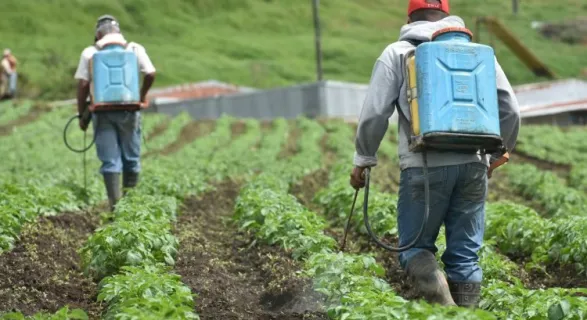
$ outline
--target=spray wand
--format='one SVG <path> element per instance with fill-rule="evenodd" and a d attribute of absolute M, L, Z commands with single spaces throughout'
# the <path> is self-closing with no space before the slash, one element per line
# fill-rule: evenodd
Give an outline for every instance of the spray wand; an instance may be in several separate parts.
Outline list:
<path fill-rule="evenodd" d="M 64 128 L 63 133 L 63 140 L 66 147 L 70 150 L 76 153 L 83 153 L 82 163 L 84 175 L 84 191 L 87 196 L 87 168 L 86 153 L 95 143 L 96 136 L 94 135 L 90 144 L 86 146 L 87 140 L 87 133 L 84 129 L 84 134 L 83 143 L 84 147 L 81 149 L 77 149 L 71 146 L 67 138 L 67 131 L 69 127 L 76 119 L 80 119 L 83 121 L 84 127 L 88 127 L 91 120 L 91 114 L 87 109 L 81 114 L 75 115 L 69 119 Z"/>

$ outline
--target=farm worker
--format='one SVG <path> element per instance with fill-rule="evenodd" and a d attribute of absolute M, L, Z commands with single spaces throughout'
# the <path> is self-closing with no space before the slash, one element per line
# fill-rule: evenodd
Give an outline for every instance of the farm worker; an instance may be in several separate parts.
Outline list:
<path fill-rule="evenodd" d="M 10 97 L 14 97 L 16 93 L 17 75 L 17 61 L 10 49 L 5 49 L 3 53 L 3 57 L 1 62 L 2 70 L 2 81 L 1 96 L 4 96 L 6 93 L 6 86 L 8 86 L 8 91 L 7 95 Z"/>
<path fill-rule="evenodd" d="M 423 235 L 414 248 L 400 253 L 399 260 L 402 267 L 414 284 L 419 293 L 432 303 L 476 307 L 480 296 L 480 289 L 483 276 L 480 266 L 478 252 L 482 244 L 484 231 L 485 200 L 487 195 L 489 167 L 494 160 L 493 156 L 427 151 L 429 172 L 430 194 L 430 217 Z M 399 158 L 401 171 L 398 204 L 399 245 L 404 246 L 413 241 L 422 224 L 421 218 L 425 210 L 423 172 L 423 161 L 421 153 L 409 152 L 408 145 L 410 122 L 402 116 L 410 112 L 407 96 L 405 73 L 402 57 L 415 48 L 413 41 L 429 41 L 436 31 L 450 27 L 465 27 L 463 20 L 456 16 L 450 16 L 448 0 L 410 0 L 407 24 L 401 28 L 399 41 L 388 46 L 375 62 L 367 94 L 359 120 L 355 144 L 354 167 L 351 174 L 350 183 L 356 190 L 365 186 L 363 171 L 368 167 L 374 167 L 377 163 L 376 153 L 388 127 L 388 121 L 395 109 L 399 107 Z M 501 136 L 507 149 L 512 150 L 516 142 L 520 125 L 520 118 L 518 104 L 512 88 L 500 65 L 496 63 L 496 76 Z M 441 258 L 445 265 L 446 279 L 435 258 L 437 250 L 435 244 L 441 224 L 445 223 L 447 248 Z"/>
<path fill-rule="evenodd" d="M 122 196 L 120 185 L 120 176 L 122 172 L 122 184 L 124 189 L 132 188 L 137 185 L 141 167 L 140 163 L 141 141 L 141 116 L 139 111 L 113 110 L 93 113 L 92 120 L 96 142 L 97 154 L 102 163 L 100 171 L 103 176 L 111 211 Z M 147 105 L 147 94 L 155 78 L 155 69 L 144 47 L 134 42 L 127 42 L 121 33 L 118 21 L 110 15 L 104 15 L 98 19 L 95 30 L 95 44 L 84 49 L 81 55 L 78 67 L 74 77 L 78 80 L 77 95 L 77 108 L 80 115 L 86 111 L 86 101 L 90 93 L 91 76 L 90 67 L 90 61 L 98 49 L 109 43 L 123 43 L 127 45 L 125 50 L 134 52 L 137 58 L 140 71 L 145 74 L 140 92 L 140 102 Z M 79 127 L 85 132 L 89 123 L 85 122 L 80 118 Z"/>

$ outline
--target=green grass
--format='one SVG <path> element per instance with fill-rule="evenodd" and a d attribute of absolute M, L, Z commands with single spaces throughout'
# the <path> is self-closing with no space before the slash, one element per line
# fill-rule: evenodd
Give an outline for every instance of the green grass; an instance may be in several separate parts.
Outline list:
<path fill-rule="evenodd" d="M 274 0 L 172 0 L 164 1 L 142 0 L 2 0 L 3 12 L 0 24 L 1 44 L 11 48 L 21 63 L 20 74 L 21 92 L 31 97 L 50 98 L 72 98 L 76 88 L 73 75 L 83 48 L 92 43 L 95 19 L 101 14 L 110 13 L 119 17 L 126 38 L 144 44 L 158 70 L 157 86 L 210 79 L 257 87 L 271 87 L 315 80 L 313 25 L 310 1 Z M 386 46 L 397 39 L 401 25 L 405 22 L 406 0 L 322 0 L 321 5 L 324 48 L 324 70 L 326 79 L 368 83 L 374 61 Z M 587 47 L 566 45 L 545 40 L 529 26 L 533 20 L 561 21 L 587 14 L 587 7 L 582 0 L 521 0 L 521 13 L 515 18 L 511 13 L 511 0 L 452 0 L 453 13 L 462 16 L 474 31 L 473 18 L 478 15 L 497 15 L 542 59 L 561 77 L 578 77 L 581 69 L 587 67 Z M 498 58 L 512 82 L 516 84 L 539 80 L 496 39 L 495 46 Z M 489 41 L 489 36 L 482 32 L 483 41 Z"/>

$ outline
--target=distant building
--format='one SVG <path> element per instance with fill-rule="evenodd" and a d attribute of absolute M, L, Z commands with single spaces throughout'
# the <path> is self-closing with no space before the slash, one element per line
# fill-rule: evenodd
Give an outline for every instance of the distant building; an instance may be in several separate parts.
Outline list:
<path fill-rule="evenodd" d="M 336 81 L 324 81 L 262 90 L 237 86 L 212 80 L 202 82 L 152 90 L 149 95 L 154 106 L 147 111 L 165 113 L 174 115 L 187 110 L 194 118 L 214 119 L 226 114 L 238 117 L 247 117 L 263 119 L 272 119 L 277 117 L 294 118 L 302 114 L 312 117 L 342 118 L 352 122 L 357 121 L 359 117 L 368 86 L 364 84 L 351 83 Z M 575 79 L 569 79 L 516 86 L 514 90 L 519 102 L 523 124 L 546 124 L 563 126 L 574 125 L 587 125 L 587 82 Z M 394 124 L 398 116 L 396 111 L 390 120 Z"/>
<path fill-rule="evenodd" d="M 517 86 L 514 89 L 519 102 L 523 125 L 526 124 L 543 124 L 563 126 L 576 125 L 587 125 L 587 82 L 576 79 L 562 80 Z"/>
<path fill-rule="evenodd" d="M 162 88 L 155 88 L 151 89 L 148 95 L 149 99 L 156 104 L 159 103 L 171 103 L 186 100 L 207 98 L 237 93 L 250 92 L 256 91 L 256 89 L 245 87 L 240 87 L 235 85 L 229 84 L 214 80 L 201 81 L 203 82 L 190 83 Z"/>

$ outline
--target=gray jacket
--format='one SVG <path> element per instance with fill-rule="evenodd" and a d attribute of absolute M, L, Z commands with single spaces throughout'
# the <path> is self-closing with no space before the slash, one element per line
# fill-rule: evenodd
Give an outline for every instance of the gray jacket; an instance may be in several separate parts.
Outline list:
<path fill-rule="evenodd" d="M 435 31 L 448 27 L 465 27 L 462 19 L 456 16 L 450 16 L 436 22 L 428 22 L 422 21 L 404 25 L 401 30 L 399 41 L 391 44 L 387 47 L 376 61 L 372 74 L 367 94 L 360 116 L 355 144 L 354 165 L 362 167 L 373 166 L 377 164 L 376 153 L 388 128 L 389 120 L 397 105 L 409 120 L 410 115 L 406 89 L 406 81 L 404 81 L 404 56 L 414 49 L 413 45 L 403 40 L 430 41 L 432 35 Z M 515 146 L 520 126 L 520 119 L 518 103 L 512 88 L 501 67 L 496 61 L 496 71 L 501 135 L 507 148 L 511 152 Z M 428 166 L 432 167 L 479 162 L 489 165 L 489 157 L 476 154 L 443 153 L 427 151 Z M 409 125 L 400 114 L 399 119 L 399 147 L 400 169 L 423 166 L 422 154 L 410 152 L 408 148 L 408 137 L 404 128 Z"/>

